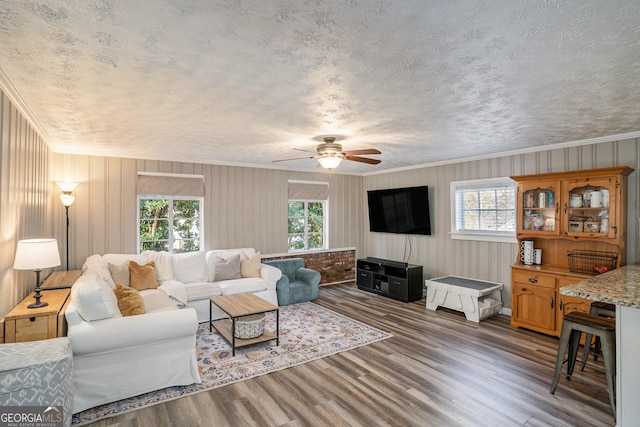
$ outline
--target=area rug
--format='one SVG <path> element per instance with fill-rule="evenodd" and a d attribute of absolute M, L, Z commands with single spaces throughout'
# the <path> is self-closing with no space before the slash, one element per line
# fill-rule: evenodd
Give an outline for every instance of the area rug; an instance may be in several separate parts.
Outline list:
<path fill-rule="evenodd" d="M 230 345 L 217 332 L 209 332 L 208 324 L 204 323 L 198 327 L 196 344 L 199 370 L 202 382 L 187 386 L 171 387 L 89 409 L 73 416 L 73 425 L 82 425 L 142 408 L 259 376 L 382 340 L 391 337 L 392 335 L 342 315 L 313 303 L 301 303 L 280 308 L 280 345 L 276 346 L 275 341 L 239 348 L 233 357 Z M 275 332 L 275 313 L 268 313 L 264 327 Z"/>

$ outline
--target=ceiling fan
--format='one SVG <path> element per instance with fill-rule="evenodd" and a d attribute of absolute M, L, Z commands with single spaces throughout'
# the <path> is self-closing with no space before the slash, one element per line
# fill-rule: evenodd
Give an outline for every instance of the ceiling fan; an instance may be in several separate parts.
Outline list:
<path fill-rule="evenodd" d="M 316 158 L 321 166 L 330 171 L 338 166 L 343 160 L 347 160 L 371 164 L 379 164 L 381 160 L 362 157 L 360 155 L 382 154 L 378 149 L 365 149 L 342 151 L 342 145 L 335 142 L 335 137 L 328 136 L 323 138 L 323 142 L 316 147 L 317 155 L 285 159 L 275 160 L 272 162 L 278 162 L 303 159 L 311 159 Z M 298 149 L 298 151 L 308 151 Z"/>

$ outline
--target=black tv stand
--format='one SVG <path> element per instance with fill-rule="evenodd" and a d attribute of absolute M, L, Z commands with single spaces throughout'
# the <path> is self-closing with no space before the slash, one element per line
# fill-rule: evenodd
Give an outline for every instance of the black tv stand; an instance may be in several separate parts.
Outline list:
<path fill-rule="evenodd" d="M 368 257 L 369 258 L 357 260 L 357 287 L 362 290 L 378 294 L 398 300 L 406 302 L 416 301 L 422 299 L 423 267 L 418 265 L 412 265 L 404 262 Z"/>

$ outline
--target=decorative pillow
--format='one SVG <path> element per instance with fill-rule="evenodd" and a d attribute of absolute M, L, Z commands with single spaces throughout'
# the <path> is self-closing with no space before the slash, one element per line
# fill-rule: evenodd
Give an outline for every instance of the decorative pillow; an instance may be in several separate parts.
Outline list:
<path fill-rule="evenodd" d="M 243 252 L 241 252 L 241 277 L 260 277 L 260 269 L 261 255 L 259 250 L 254 256 L 250 258 Z"/>
<path fill-rule="evenodd" d="M 241 271 L 240 254 L 237 254 L 228 258 L 226 260 L 220 257 L 215 257 L 214 260 L 215 269 L 214 276 L 214 282 L 217 281 L 236 279 L 242 278 Z"/>
<path fill-rule="evenodd" d="M 122 316 L 128 316 L 144 314 L 145 312 L 145 306 L 144 301 L 139 292 L 135 289 L 121 284 L 117 284 L 114 292 L 117 299 L 117 304 Z"/>
<path fill-rule="evenodd" d="M 115 284 L 121 284 L 126 286 L 130 286 L 130 276 L 129 261 L 126 261 L 121 264 L 117 265 L 110 263 L 108 265 L 109 270 L 111 274 L 112 279 Z"/>
<path fill-rule="evenodd" d="M 73 303 L 81 317 L 87 321 L 92 321 L 115 317 L 121 317 L 116 297 L 111 287 L 96 273 L 86 273 L 79 278 L 71 289 L 71 296 Z"/>
<path fill-rule="evenodd" d="M 129 265 L 130 275 L 130 286 L 139 291 L 147 289 L 153 289 L 158 288 L 159 284 L 156 277 L 154 262 L 150 262 L 142 266 L 134 261 L 130 261 Z"/>
<path fill-rule="evenodd" d="M 88 257 L 83 264 L 82 269 L 83 274 L 90 273 L 95 273 L 99 275 L 103 280 L 108 285 L 113 288 L 115 284 L 112 279 L 108 268 L 107 261 L 100 255 L 96 254 Z"/>

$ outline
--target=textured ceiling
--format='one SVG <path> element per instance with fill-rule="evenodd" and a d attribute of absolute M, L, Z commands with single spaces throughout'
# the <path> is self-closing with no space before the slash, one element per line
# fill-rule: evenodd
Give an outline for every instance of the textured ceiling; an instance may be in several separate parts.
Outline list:
<path fill-rule="evenodd" d="M 344 162 L 335 172 L 363 173 L 640 131 L 640 2 L 636 0 L 586 0 L 564 1 L 503 0 L 487 1 L 245 0 L 69 1 L 65 0 L 0 1 L 0 68 L 41 124 L 55 152 L 210 163 L 274 166 L 271 160 L 301 156 L 294 148 L 314 150 L 323 135 L 339 135 L 345 150 L 374 147 L 382 151 L 379 166 Z M 275 164 L 283 168 L 315 170 L 314 159 Z"/>

